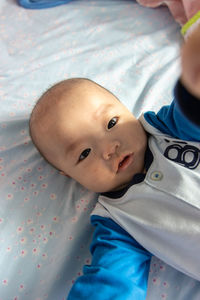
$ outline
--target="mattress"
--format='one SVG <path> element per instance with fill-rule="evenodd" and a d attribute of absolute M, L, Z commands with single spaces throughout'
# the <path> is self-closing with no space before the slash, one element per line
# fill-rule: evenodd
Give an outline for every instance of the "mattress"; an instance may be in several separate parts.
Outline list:
<path fill-rule="evenodd" d="M 99 196 L 87 190 L 71 179 L 64 177 L 43 159 L 35 148 L 30 139 L 28 122 L 31 111 L 39 96 L 52 85 L 61 80 L 73 77 L 85 77 L 91 79 L 104 86 L 116 95 L 137 117 L 145 110 L 158 110 L 161 105 L 170 103 L 173 96 L 173 87 L 180 73 L 179 49 L 182 42 L 179 26 L 173 19 L 166 7 L 155 9 L 144 8 L 132 0 L 75 0 L 63 5 L 42 10 L 27 10 L 21 7 L 13 0 L 0 0 L 0 47 L 1 51 L 0 70 L 0 217 L 0 300 L 62 300 L 66 298 L 71 287 L 77 277 L 81 275 L 83 265 L 90 263 L 91 258 L 89 250 L 93 229 L 90 224 L 90 214 Z M 179 272 L 157 258 L 153 256 L 149 275 L 147 300 L 177 300 L 200 299 L 200 283 Z"/>

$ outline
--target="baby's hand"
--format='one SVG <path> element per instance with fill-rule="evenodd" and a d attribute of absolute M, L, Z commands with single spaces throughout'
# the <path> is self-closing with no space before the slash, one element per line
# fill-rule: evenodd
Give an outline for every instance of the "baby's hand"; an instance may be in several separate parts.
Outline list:
<path fill-rule="evenodd" d="M 183 45 L 181 53 L 182 67 L 182 71 L 181 80 L 184 85 L 189 92 L 200 100 L 200 25 L 198 25 L 196 29 L 191 34 L 188 38 L 184 45 Z"/>

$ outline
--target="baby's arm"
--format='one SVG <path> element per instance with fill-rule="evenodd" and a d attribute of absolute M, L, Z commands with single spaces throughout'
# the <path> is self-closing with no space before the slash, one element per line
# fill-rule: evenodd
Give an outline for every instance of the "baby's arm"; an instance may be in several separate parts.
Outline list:
<path fill-rule="evenodd" d="M 95 230 L 91 246 L 92 260 L 91 265 L 85 266 L 83 270 L 83 275 L 79 277 L 73 286 L 68 296 L 67 300 L 102 300 L 106 299 L 125 300 L 133 300 L 131 299 L 143 300 L 146 298 L 147 284 L 151 255 L 150 253 L 141 246 L 125 231 L 111 219 L 105 218 L 99 216 L 93 215 L 90 220 L 95 227 Z"/>
<path fill-rule="evenodd" d="M 194 96 L 200 100 L 200 23 L 196 28 L 190 35 L 184 44 L 182 48 L 181 55 L 182 71 L 181 80 L 183 84 L 190 93 Z"/>

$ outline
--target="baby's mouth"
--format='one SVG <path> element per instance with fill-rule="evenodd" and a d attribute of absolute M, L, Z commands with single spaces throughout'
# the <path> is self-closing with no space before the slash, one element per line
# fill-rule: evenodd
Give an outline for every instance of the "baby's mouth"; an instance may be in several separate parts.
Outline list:
<path fill-rule="evenodd" d="M 128 167 L 133 161 L 133 154 L 129 154 L 129 155 L 124 156 L 120 161 L 119 163 L 117 172 L 120 172 L 126 170 Z"/>

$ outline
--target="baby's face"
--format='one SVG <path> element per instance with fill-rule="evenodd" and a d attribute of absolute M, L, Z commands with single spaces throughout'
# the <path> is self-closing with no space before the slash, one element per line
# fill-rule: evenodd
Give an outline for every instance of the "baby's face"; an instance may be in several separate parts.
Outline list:
<path fill-rule="evenodd" d="M 49 156 L 54 165 L 68 175 L 90 190 L 97 192 L 104 192 L 119 189 L 128 184 L 135 173 L 144 171 L 144 157 L 146 148 L 147 138 L 145 133 L 140 123 L 117 98 L 107 91 L 104 92 L 99 89 L 80 91 L 66 101 L 62 101 L 55 109 L 49 127 L 49 133 L 45 138 L 46 149 L 49 149 Z"/>

